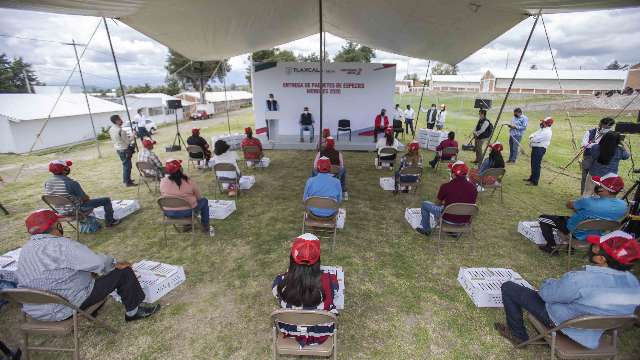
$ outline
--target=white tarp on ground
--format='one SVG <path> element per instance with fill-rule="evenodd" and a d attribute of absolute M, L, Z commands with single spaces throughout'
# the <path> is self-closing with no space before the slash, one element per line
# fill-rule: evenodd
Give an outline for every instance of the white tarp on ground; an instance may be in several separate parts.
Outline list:
<path fill-rule="evenodd" d="M 240 0 L 207 1 L 203 0 L 89 0 L 83 1 L 61 0 L 0 0 L 0 7 L 83 15 L 117 18 L 128 25 L 193 60 L 223 59 L 249 52 L 269 48 L 318 33 L 318 0 L 274 0 L 270 1 Z M 497 0 L 487 1 L 451 0 L 447 1 L 435 0 L 323 0 L 324 30 L 340 37 L 370 46 L 376 49 L 419 58 L 428 58 L 454 64 L 464 59 L 539 9 L 546 13 L 568 12 L 632 6 L 638 6 L 637 0 Z"/>

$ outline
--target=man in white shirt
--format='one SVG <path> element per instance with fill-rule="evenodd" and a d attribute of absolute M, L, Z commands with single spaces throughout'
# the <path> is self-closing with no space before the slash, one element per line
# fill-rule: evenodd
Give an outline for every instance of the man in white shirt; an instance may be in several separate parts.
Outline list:
<path fill-rule="evenodd" d="M 402 118 L 403 118 L 404 113 L 399 104 L 395 104 L 394 111 L 393 109 L 392 116 L 392 128 L 393 126 L 395 136 L 397 137 L 400 132 L 403 132 Z"/>
<path fill-rule="evenodd" d="M 135 132 L 132 128 L 131 134 L 127 134 L 122 128 L 123 121 L 119 115 L 111 115 L 110 121 L 114 124 L 110 127 L 109 132 L 110 136 L 115 149 L 122 163 L 123 169 L 122 175 L 123 183 L 128 187 L 136 185 L 131 178 L 132 163 L 131 160 L 132 156 L 135 151 L 135 144 L 134 146 L 135 138 Z"/>
<path fill-rule="evenodd" d="M 586 131 L 583 137 L 581 144 L 583 151 L 583 159 L 581 163 L 582 174 L 581 189 L 581 194 L 583 194 L 585 189 L 585 182 L 587 179 L 587 175 L 593 161 L 590 151 L 590 149 L 593 145 L 598 144 L 606 132 L 612 131 L 615 124 L 615 120 L 607 117 L 602 119 L 601 119 L 598 127 Z"/>
<path fill-rule="evenodd" d="M 526 185 L 537 186 L 540 178 L 541 165 L 543 157 L 550 143 L 552 136 L 551 126 L 553 125 L 554 121 L 551 117 L 548 117 L 540 121 L 540 128 L 529 136 L 529 140 L 531 149 L 531 174 L 529 178 L 522 180 L 527 181 Z"/>
<path fill-rule="evenodd" d="M 413 122 L 415 114 L 415 112 L 411 107 L 410 105 L 406 105 L 406 110 L 404 111 L 405 125 L 405 131 L 408 135 L 409 129 L 410 128 L 411 129 L 412 137 L 415 137 L 415 131 Z"/>
<path fill-rule="evenodd" d="M 134 121 L 136 124 L 136 134 L 141 140 L 145 137 L 147 137 L 151 138 L 151 134 L 146 127 L 146 118 L 143 112 L 143 108 L 139 108 L 137 111 L 136 115 L 134 117 Z"/>

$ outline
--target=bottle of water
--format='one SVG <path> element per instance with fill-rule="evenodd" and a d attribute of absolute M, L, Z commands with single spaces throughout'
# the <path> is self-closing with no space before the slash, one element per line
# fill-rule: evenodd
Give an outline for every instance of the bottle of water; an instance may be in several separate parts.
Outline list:
<path fill-rule="evenodd" d="M 215 235 L 215 229 L 213 225 L 210 225 L 209 228 L 209 235 L 210 237 L 214 237 Z"/>

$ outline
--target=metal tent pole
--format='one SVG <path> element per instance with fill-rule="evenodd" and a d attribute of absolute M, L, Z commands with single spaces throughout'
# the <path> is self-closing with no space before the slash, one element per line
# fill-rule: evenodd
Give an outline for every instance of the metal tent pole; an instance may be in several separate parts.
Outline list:
<path fill-rule="evenodd" d="M 430 66 L 431 60 L 428 61 L 428 66 L 425 75 L 425 80 L 424 80 L 420 99 L 418 108 L 418 112 L 416 118 L 415 128 L 418 129 L 419 116 L 420 116 L 422 105 L 424 94 L 425 88 L 427 83 L 428 75 L 430 68 Z"/>
<path fill-rule="evenodd" d="M 323 65 L 324 61 L 323 36 L 323 17 L 322 0 L 318 0 L 319 20 L 319 31 L 320 39 L 319 44 L 320 52 L 319 57 L 320 61 L 319 65 L 320 75 L 319 77 L 320 81 L 319 87 L 320 92 L 319 103 L 319 113 L 320 115 L 319 120 L 318 149 L 320 146 L 322 137 L 323 125 Z"/>
<path fill-rule="evenodd" d="M 229 112 L 227 95 L 226 80 L 227 71 L 226 70 L 226 64 L 224 67 L 223 88 L 225 100 L 225 107 L 227 120 L 228 128 L 228 134 L 231 135 L 230 130 L 230 123 Z"/>

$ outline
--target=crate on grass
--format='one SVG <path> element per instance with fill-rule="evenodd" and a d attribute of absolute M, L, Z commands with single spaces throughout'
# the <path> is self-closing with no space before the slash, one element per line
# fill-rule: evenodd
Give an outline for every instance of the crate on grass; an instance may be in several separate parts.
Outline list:
<path fill-rule="evenodd" d="M 395 188 L 395 179 L 392 177 L 381 177 L 379 181 L 380 186 L 383 190 L 388 191 L 393 191 Z"/>
<path fill-rule="evenodd" d="M 21 248 L 17 248 L 6 253 L 0 256 L 0 280 L 10 281 L 18 284 L 17 278 L 15 274 L 17 270 L 21 251 Z"/>
<path fill-rule="evenodd" d="M 114 220 L 122 219 L 128 216 L 137 211 L 141 208 L 140 204 L 138 200 L 112 200 L 112 205 L 114 213 Z M 93 216 L 104 221 L 105 217 L 105 212 L 103 207 L 98 207 L 93 210 Z"/>
<path fill-rule="evenodd" d="M 132 267 L 145 294 L 144 302 L 149 303 L 156 302 L 185 281 L 186 277 L 182 266 L 173 265 L 147 260 L 143 260 L 132 265 Z M 120 298 L 115 291 L 111 295 L 119 302 Z"/>
<path fill-rule="evenodd" d="M 247 190 L 251 188 L 252 188 L 256 181 L 254 176 L 241 176 L 240 180 L 239 181 L 239 185 L 241 190 Z M 225 183 L 221 184 L 225 190 L 228 188 L 229 184 Z"/>
<path fill-rule="evenodd" d="M 236 202 L 233 200 L 209 200 L 209 218 L 212 219 L 222 220 L 227 218 L 230 215 L 236 210 Z"/>
<path fill-rule="evenodd" d="M 259 162 L 255 161 L 246 161 L 247 168 L 248 167 L 265 168 L 269 167 L 270 163 L 270 158 L 266 157 L 263 157 Z"/>
<path fill-rule="evenodd" d="M 520 221 L 518 224 L 518 232 L 531 241 L 538 245 L 546 245 L 546 241 L 543 236 L 540 227 L 539 223 L 536 221 Z M 565 243 L 558 235 L 557 231 L 554 229 L 554 238 L 557 244 Z"/>
<path fill-rule="evenodd" d="M 533 289 L 535 289 L 516 272 L 510 269 L 502 268 L 469 268 L 461 267 L 458 276 L 458 281 L 477 307 L 503 307 L 501 289 L 502 284 L 508 281 Z"/>

